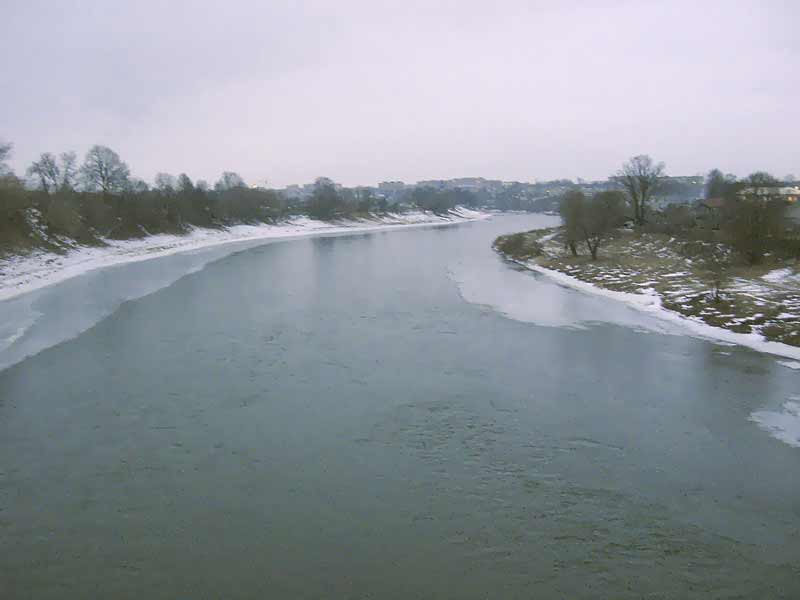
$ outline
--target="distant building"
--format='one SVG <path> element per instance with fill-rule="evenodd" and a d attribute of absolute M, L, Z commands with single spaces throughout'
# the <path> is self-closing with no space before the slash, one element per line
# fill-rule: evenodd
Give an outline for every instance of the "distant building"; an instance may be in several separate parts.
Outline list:
<path fill-rule="evenodd" d="M 445 189 L 447 184 L 446 180 L 424 180 L 417 182 L 416 187 L 428 187 L 438 189 Z"/>
<path fill-rule="evenodd" d="M 298 199 L 302 198 L 302 191 L 299 185 L 294 184 L 285 187 L 282 191 L 285 197 L 289 199 Z"/>
<path fill-rule="evenodd" d="M 402 181 L 387 181 L 378 183 L 378 191 L 385 193 L 390 193 L 402 191 L 406 188 L 406 184 Z"/>
<path fill-rule="evenodd" d="M 796 186 L 790 187 L 788 186 L 786 187 L 779 188 L 780 192 L 785 198 L 788 202 L 793 203 L 797 203 L 800 198 L 800 186 Z"/>
<path fill-rule="evenodd" d="M 474 191 L 475 190 L 485 189 L 488 182 L 484 178 L 478 177 L 469 177 L 465 178 L 460 178 L 452 179 L 447 182 L 447 188 L 457 188 Z"/>
<path fill-rule="evenodd" d="M 743 198 L 757 198 L 765 203 L 772 202 L 785 202 L 789 205 L 786 214 L 787 218 L 800 225 L 800 187 L 785 186 L 781 187 L 771 187 L 767 186 L 757 187 L 750 186 L 739 191 L 738 195 Z M 721 212 L 725 205 L 725 198 L 716 197 L 698 201 L 699 206 L 706 210 L 712 223 L 719 225 L 721 217 Z"/>
<path fill-rule="evenodd" d="M 280 191 L 287 200 L 292 201 L 301 201 L 306 200 L 311 197 L 314 189 L 314 184 L 307 184 L 301 185 L 293 184 L 287 186 Z"/>
<path fill-rule="evenodd" d="M 771 187 L 769 186 L 748 186 L 737 193 L 741 196 L 754 196 L 762 198 L 766 200 L 783 200 L 792 204 L 796 203 L 800 198 L 800 187 L 794 186 Z"/>

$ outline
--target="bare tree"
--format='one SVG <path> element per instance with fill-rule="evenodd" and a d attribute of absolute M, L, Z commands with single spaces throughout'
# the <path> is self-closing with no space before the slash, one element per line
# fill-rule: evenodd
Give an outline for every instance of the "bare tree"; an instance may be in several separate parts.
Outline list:
<path fill-rule="evenodd" d="M 122 161 L 117 153 L 105 146 L 95 145 L 87 153 L 81 171 L 85 186 L 90 190 L 99 190 L 105 194 L 122 192 L 127 186 L 130 174 L 128 166 Z"/>
<path fill-rule="evenodd" d="M 739 183 L 733 201 L 726 204 L 722 228 L 732 246 L 743 255 L 749 264 L 759 263 L 763 258 L 769 246 L 782 238 L 785 234 L 787 203 L 777 192 L 780 182 L 768 173 L 758 171 Z"/>
<path fill-rule="evenodd" d="M 227 171 L 222 173 L 220 179 L 216 182 L 214 187 L 216 191 L 224 191 L 233 189 L 246 187 L 246 183 L 238 173 Z"/>
<path fill-rule="evenodd" d="M 146 181 L 135 177 L 128 179 L 124 190 L 131 192 L 135 194 L 141 194 L 147 192 L 150 188 Z"/>
<path fill-rule="evenodd" d="M 334 182 L 330 179 L 326 177 L 320 177 L 315 180 L 313 193 L 308 203 L 308 212 L 310 216 L 323 220 L 330 219 L 334 216 L 341 202 L 341 198 Z"/>
<path fill-rule="evenodd" d="M 13 146 L 11 143 L 0 141 L 0 176 L 5 176 L 13 174 L 11 170 L 6 161 L 10 158 Z"/>
<path fill-rule="evenodd" d="M 726 189 L 729 181 L 721 171 L 717 168 L 713 169 L 706 175 L 704 187 L 704 196 L 706 200 L 713 198 L 722 198 L 725 194 Z"/>
<path fill-rule="evenodd" d="M 41 190 L 47 193 L 55 192 L 58 188 L 61 180 L 61 172 L 56 157 L 52 154 L 47 152 L 40 155 L 39 160 L 32 163 L 28 168 L 26 172 L 28 176 L 32 178 Z"/>
<path fill-rule="evenodd" d="M 25 210 L 30 207 L 30 201 L 22 183 L 15 175 L 6 162 L 11 155 L 13 147 L 11 143 L 0 142 L 0 250 L 6 245 L 5 233 L 10 229 L 16 228 L 28 235 L 32 233 L 25 217 Z"/>
<path fill-rule="evenodd" d="M 570 249 L 572 256 L 578 256 L 577 247 L 578 242 L 584 239 L 584 227 L 585 207 L 586 199 L 584 193 L 578 190 L 571 190 L 565 194 L 560 203 L 560 211 L 564 227 L 565 245 Z"/>
<path fill-rule="evenodd" d="M 194 191 L 195 187 L 188 175 L 184 173 L 182 173 L 178 176 L 176 184 L 176 188 L 179 192 L 188 193 Z"/>
<path fill-rule="evenodd" d="M 621 184 L 627 193 L 633 213 L 633 218 L 636 225 L 642 225 L 645 220 L 645 209 L 652 194 L 664 172 L 664 163 L 655 163 L 649 155 L 639 155 L 631 158 L 616 175 L 615 180 Z"/>
<path fill-rule="evenodd" d="M 77 164 L 77 156 L 75 152 L 70 151 L 68 152 L 63 152 L 60 156 L 61 163 L 60 168 L 61 179 L 59 183 L 60 190 L 74 190 L 77 182 L 79 171 Z"/>
<path fill-rule="evenodd" d="M 177 183 L 176 179 L 173 175 L 166 173 L 160 172 L 156 174 L 154 181 L 156 189 L 162 192 L 171 193 L 175 191 L 177 187 Z"/>
<path fill-rule="evenodd" d="M 624 220 L 624 197 L 622 193 L 617 191 L 603 191 L 595 194 L 587 204 L 583 212 L 582 227 L 584 240 L 593 260 L 597 259 L 599 246 L 613 234 L 614 230 L 620 226 Z"/>
<path fill-rule="evenodd" d="M 33 162 L 27 170 L 27 175 L 33 179 L 40 189 L 48 193 L 53 193 L 65 189 L 70 190 L 74 189 L 77 173 L 77 159 L 74 152 L 66 152 L 61 154 L 58 160 L 52 153 L 43 153 L 38 161 Z"/>

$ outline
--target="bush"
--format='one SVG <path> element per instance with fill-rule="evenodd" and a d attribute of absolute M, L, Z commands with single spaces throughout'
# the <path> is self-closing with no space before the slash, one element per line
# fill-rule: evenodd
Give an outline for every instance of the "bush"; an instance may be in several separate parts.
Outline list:
<path fill-rule="evenodd" d="M 510 257 L 519 260 L 526 260 L 542 254 L 542 247 L 539 242 L 529 237 L 529 234 L 523 233 L 501 236 L 496 239 L 494 245 L 497 250 Z"/>

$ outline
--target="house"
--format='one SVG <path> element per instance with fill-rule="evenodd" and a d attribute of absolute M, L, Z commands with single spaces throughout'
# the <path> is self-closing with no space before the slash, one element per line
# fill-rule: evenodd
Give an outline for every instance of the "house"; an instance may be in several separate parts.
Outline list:
<path fill-rule="evenodd" d="M 724 198 L 718 197 L 714 197 L 703 200 L 699 200 L 695 206 L 699 209 L 698 218 L 705 222 L 707 227 L 714 229 L 718 229 L 721 221 L 721 213 L 725 203 Z"/>
<path fill-rule="evenodd" d="M 724 205 L 724 199 L 720 197 L 712 198 L 706 199 L 701 201 L 701 206 L 711 210 L 716 210 L 721 209 Z"/>
<path fill-rule="evenodd" d="M 783 195 L 787 202 L 794 204 L 800 200 L 800 186 L 789 186 L 785 187 L 779 188 L 780 193 Z"/>

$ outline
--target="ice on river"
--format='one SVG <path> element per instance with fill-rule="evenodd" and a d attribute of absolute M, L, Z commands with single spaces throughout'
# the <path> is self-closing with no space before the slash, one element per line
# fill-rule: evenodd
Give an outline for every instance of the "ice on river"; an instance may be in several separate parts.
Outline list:
<path fill-rule="evenodd" d="M 772 411 L 768 410 L 756 411 L 751 414 L 750 419 L 756 423 L 763 429 L 768 432 L 774 437 L 794 447 L 800 447 L 800 396 L 795 396 L 790 397 L 781 407 L 780 410 Z"/>
<path fill-rule="evenodd" d="M 498 268 L 496 256 L 488 253 L 484 260 L 451 265 L 449 271 L 450 278 L 455 282 L 462 297 L 467 302 L 488 307 L 514 320 L 552 327 L 584 328 L 591 323 L 609 323 L 629 327 L 641 331 L 669 334 L 681 334 L 686 332 L 679 325 L 653 317 L 622 302 L 610 301 L 601 295 L 580 292 L 560 284 L 551 277 L 527 270 L 507 268 Z"/>
<path fill-rule="evenodd" d="M 368 221 L 333 224 L 299 218 L 283 225 L 241 225 L 222 230 L 196 229 L 186 236 L 153 236 L 140 240 L 115 241 L 102 248 L 82 247 L 63 256 L 44 253 L 0 261 L 0 371 L 62 341 L 75 337 L 115 311 L 125 302 L 146 296 L 204 268 L 207 264 L 244 249 L 274 240 L 321 234 L 337 234 L 420 226 L 445 225 L 487 218 L 486 214 L 459 208 L 446 217 L 416 212 L 385 216 Z M 126 268 L 107 268 L 124 264 Z"/>

